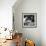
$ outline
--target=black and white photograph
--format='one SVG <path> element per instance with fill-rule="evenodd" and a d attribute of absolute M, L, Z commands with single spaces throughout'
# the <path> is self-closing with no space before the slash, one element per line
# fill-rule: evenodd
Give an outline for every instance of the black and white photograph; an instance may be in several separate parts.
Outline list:
<path fill-rule="evenodd" d="M 22 18 L 23 22 L 21 23 L 23 23 L 23 27 L 37 27 L 37 13 L 23 13 L 23 20 Z"/>

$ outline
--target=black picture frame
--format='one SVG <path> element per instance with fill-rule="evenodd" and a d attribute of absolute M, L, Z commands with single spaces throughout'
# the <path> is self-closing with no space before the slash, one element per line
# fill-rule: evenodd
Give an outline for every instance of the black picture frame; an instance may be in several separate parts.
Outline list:
<path fill-rule="evenodd" d="M 22 27 L 27 28 L 36 28 L 37 26 L 37 13 L 22 13 Z"/>

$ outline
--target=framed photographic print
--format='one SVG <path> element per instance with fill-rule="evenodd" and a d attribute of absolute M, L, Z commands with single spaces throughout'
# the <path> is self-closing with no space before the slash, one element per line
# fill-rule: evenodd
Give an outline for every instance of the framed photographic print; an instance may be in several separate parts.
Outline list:
<path fill-rule="evenodd" d="M 37 13 L 22 13 L 22 27 L 27 27 L 36 28 L 37 26 Z"/>

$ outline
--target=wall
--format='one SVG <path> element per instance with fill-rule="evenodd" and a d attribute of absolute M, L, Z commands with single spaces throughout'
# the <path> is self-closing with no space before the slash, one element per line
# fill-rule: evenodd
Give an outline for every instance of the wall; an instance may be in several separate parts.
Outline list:
<path fill-rule="evenodd" d="M 13 6 L 13 11 L 15 22 L 14 21 L 15 27 L 15 32 L 17 29 L 18 32 L 22 32 L 23 34 L 23 36 L 26 40 L 26 38 L 29 39 L 34 40 L 36 45 L 37 46 L 41 46 L 41 1 L 39 0 L 24 0 L 20 3 L 18 4 L 20 5 L 17 4 Z M 23 28 L 22 25 L 22 13 L 37 13 L 37 28 Z M 22 0 L 20 0 L 20 1 L 21 1 Z"/>
<path fill-rule="evenodd" d="M 46 0 L 42 0 L 41 3 L 41 37 L 42 39 L 41 38 L 42 42 L 42 46 L 46 46 Z"/>
<path fill-rule="evenodd" d="M 15 0 L 0 0 L 0 27 L 6 27 L 10 29 L 12 28 L 12 8 L 13 4 L 17 1 Z"/>

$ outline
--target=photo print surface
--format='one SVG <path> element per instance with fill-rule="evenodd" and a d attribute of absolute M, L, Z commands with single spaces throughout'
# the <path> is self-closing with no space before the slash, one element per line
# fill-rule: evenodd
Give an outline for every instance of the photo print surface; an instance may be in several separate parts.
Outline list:
<path fill-rule="evenodd" d="M 37 25 L 37 13 L 23 13 L 23 27 L 36 27 Z"/>

